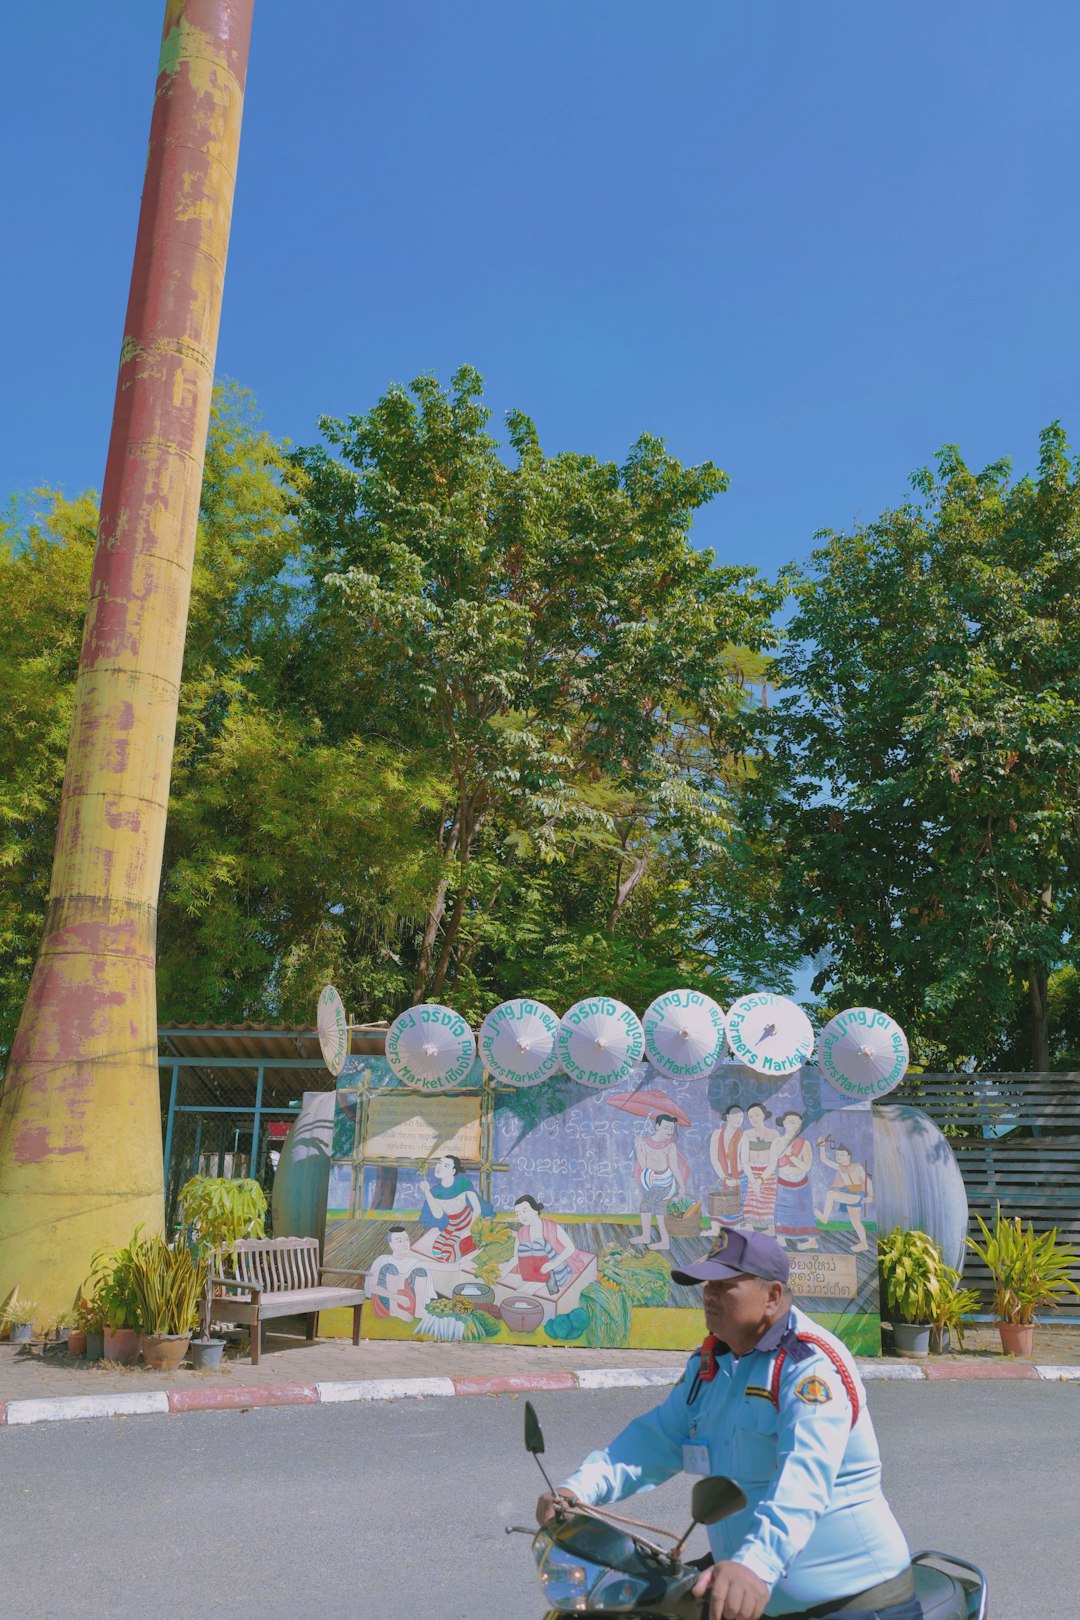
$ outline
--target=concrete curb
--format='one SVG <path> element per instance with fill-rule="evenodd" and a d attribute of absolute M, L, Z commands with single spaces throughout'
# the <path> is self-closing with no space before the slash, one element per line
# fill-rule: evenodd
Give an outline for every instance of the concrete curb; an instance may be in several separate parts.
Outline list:
<path fill-rule="evenodd" d="M 388 1402 L 393 1400 L 626 1388 L 664 1388 L 679 1383 L 682 1367 L 589 1369 L 548 1373 L 328 1381 L 311 1384 L 256 1385 L 0 1401 L 0 1426 L 77 1419 L 359 1402 Z M 1080 1366 L 1037 1364 L 1012 1361 L 940 1361 L 930 1365 L 869 1359 L 856 1361 L 864 1382 L 1020 1379 L 1063 1382 L 1080 1380 Z"/>

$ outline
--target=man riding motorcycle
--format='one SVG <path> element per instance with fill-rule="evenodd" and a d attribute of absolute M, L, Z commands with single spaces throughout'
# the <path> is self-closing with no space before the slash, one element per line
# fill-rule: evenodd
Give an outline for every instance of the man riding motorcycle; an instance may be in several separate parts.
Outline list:
<path fill-rule="evenodd" d="M 671 1275 L 681 1285 L 701 1285 L 708 1336 L 690 1361 L 682 1381 L 659 1407 L 630 1423 L 606 1448 L 590 1454 L 559 1490 L 558 1496 L 598 1506 L 653 1487 L 679 1472 L 733 1475 L 749 1498 L 745 1510 L 708 1529 L 713 1558 L 693 1590 L 708 1601 L 708 1620 L 758 1620 L 762 1616 L 799 1615 L 831 1620 L 922 1620 L 906 1542 L 882 1494 L 880 1457 L 859 1374 L 846 1347 L 793 1305 L 787 1285 L 790 1263 L 781 1245 L 763 1233 L 731 1228 L 721 1233 L 706 1258 Z M 542 1524 L 556 1511 L 556 1498 L 546 1492 L 537 1505 Z"/>

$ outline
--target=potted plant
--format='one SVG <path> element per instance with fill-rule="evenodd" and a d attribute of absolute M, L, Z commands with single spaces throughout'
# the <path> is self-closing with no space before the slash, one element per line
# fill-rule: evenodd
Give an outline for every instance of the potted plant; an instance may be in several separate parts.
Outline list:
<path fill-rule="evenodd" d="M 979 1306 L 980 1298 L 978 1292 L 961 1286 L 958 1277 L 953 1286 L 942 1293 L 935 1308 L 930 1337 L 930 1352 L 941 1354 L 951 1349 L 953 1340 L 960 1351 L 964 1350 L 964 1328 L 969 1318 Z"/>
<path fill-rule="evenodd" d="M 899 1354 L 928 1354 L 931 1329 L 940 1320 L 944 1320 L 951 1310 L 950 1297 L 955 1295 L 959 1274 L 945 1263 L 939 1247 L 928 1233 L 896 1226 L 887 1236 L 878 1239 L 878 1255 L 883 1297 L 893 1330 L 895 1348 Z"/>
<path fill-rule="evenodd" d="M 93 1362 L 100 1361 L 104 1355 L 104 1333 L 105 1309 L 100 1287 L 91 1285 L 91 1293 L 89 1298 L 82 1294 L 76 1309 L 78 1325 L 83 1327 L 86 1335 L 85 1354 L 88 1360 Z"/>
<path fill-rule="evenodd" d="M 7 1326 L 10 1342 L 15 1343 L 30 1343 L 33 1338 L 33 1322 L 39 1308 L 35 1301 L 20 1300 L 16 1290 L 0 1311 L 0 1323 Z"/>
<path fill-rule="evenodd" d="M 265 1237 L 266 1196 L 256 1180 L 194 1176 L 183 1185 L 178 1196 L 178 1208 L 181 1225 L 187 1229 L 189 1241 L 197 1256 L 205 1263 L 200 1336 L 190 1342 L 195 1370 L 212 1369 L 220 1364 L 225 1340 L 210 1337 L 211 1274 L 215 1257 L 233 1254 L 238 1239 Z"/>
<path fill-rule="evenodd" d="M 133 1289 L 132 1276 L 135 1249 L 139 1241 L 140 1225 L 127 1245 L 111 1250 L 100 1251 L 93 1259 L 92 1280 L 104 1321 L 104 1354 L 106 1359 L 116 1361 L 123 1365 L 132 1365 L 138 1360 L 140 1324 L 138 1301 Z"/>
<path fill-rule="evenodd" d="M 182 1242 L 171 1248 L 160 1235 L 133 1245 L 130 1272 L 130 1284 L 143 1331 L 142 1352 L 146 1366 L 163 1371 L 175 1370 L 187 1352 L 191 1336 L 198 1325 L 208 1263 L 203 1257 L 196 1257 Z"/>
<path fill-rule="evenodd" d="M 1036 1311 L 1043 1307 L 1057 1308 L 1069 1293 L 1080 1296 L 1080 1289 L 1068 1274 L 1080 1265 L 1080 1256 L 1064 1247 L 1058 1240 L 1058 1228 L 1038 1235 L 1030 1222 L 1025 1230 L 1021 1217 L 1003 1218 L 999 1203 L 995 1211 L 995 1223 L 992 1231 L 980 1215 L 975 1215 L 984 1241 L 968 1238 L 968 1245 L 987 1267 L 994 1286 L 993 1308 L 1004 1353 L 1027 1357 L 1032 1354 Z"/>
<path fill-rule="evenodd" d="M 69 1356 L 80 1358 L 87 1354 L 87 1330 L 90 1325 L 91 1304 L 81 1290 L 72 1313 L 73 1321 L 67 1337 L 67 1352 Z"/>

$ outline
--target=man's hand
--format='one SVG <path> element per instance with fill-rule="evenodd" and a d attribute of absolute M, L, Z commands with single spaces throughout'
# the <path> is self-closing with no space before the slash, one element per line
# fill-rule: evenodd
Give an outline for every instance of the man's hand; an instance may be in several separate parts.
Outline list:
<path fill-rule="evenodd" d="M 560 1508 L 565 1509 L 570 1508 L 579 1500 L 572 1492 L 561 1490 L 554 1493 L 544 1492 L 537 1501 L 536 1516 L 538 1524 L 542 1526 L 550 1520 Z"/>
<path fill-rule="evenodd" d="M 760 1620 L 769 1598 L 769 1587 L 745 1566 L 735 1561 L 725 1560 L 712 1565 L 703 1573 L 693 1588 L 694 1596 L 710 1595 L 709 1620 Z"/>

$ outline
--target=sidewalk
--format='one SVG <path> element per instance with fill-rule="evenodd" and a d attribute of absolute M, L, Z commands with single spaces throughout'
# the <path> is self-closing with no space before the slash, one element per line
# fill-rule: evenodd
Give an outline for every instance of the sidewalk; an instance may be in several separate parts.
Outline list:
<path fill-rule="evenodd" d="M 0 1424 L 82 1417 L 432 1396 L 486 1395 L 594 1387 L 667 1385 L 678 1381 L 687 1357 L 681 1352 L 410 1343 L 329 1339 L 309 1343 L 299 1335 L 267 1332 L 259 1367 L 252 1367 L 246 1353 L 229 1349 L 225 1365 L 216 1372 L 196 1373 L 185 1368 L 166 1376 L 143 1368 L 71 1360 L 48 1349 L 0 1344 Z M 1080 1380 L 1080 1326 L 1037 1327 L 1031 1362 L 1002 1357 L 995 1328 L 980 1324 L 968 1331 L 964 1356 L 907 1360 L 886 1356 L 858 1361 L 864 1379 L 1042 1378 Z"/>

